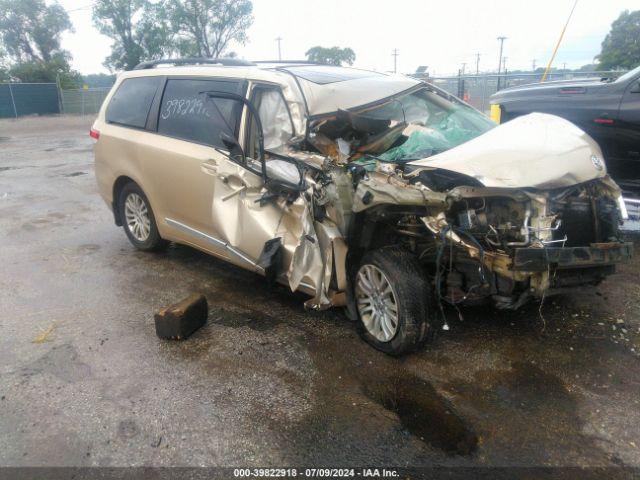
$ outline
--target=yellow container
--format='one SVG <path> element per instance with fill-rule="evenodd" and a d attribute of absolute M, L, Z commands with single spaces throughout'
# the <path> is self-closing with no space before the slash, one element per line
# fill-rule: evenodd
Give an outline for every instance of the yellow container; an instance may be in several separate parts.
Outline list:
<path fill-rule="evenodd" d="M 501 108 L 499 104 L 492 104 L 490 107 L 490 118 L 494 121 L 499 124 L 501 123 Z"/>

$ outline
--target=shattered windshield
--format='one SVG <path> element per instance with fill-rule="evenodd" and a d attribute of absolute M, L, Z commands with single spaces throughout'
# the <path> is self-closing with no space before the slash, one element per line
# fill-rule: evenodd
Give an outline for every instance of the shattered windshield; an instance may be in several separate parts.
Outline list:
<path fill-rule="evenodd" d="M 406 139 L 402 144 L 397 144 L 385 152 L 377 155 L 376 159 L 392 162 L 402 163 L 427 157 L 448 150 L 472 139 L 495 127 L 495 123 L 477 111 L 463 104 L 454 103 L 431 91 L 427 87 L 395 99 L 385 105 L 368 110 L 362 114 L 371 119 L 388 120 L 407 125 L 402 134 Z"/>

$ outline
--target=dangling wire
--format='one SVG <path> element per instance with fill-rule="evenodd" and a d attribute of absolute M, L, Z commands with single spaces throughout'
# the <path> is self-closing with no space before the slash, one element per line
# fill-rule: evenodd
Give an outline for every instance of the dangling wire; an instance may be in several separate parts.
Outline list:
<path fill-rule="evenodd" d="M 446 243 L 446 233 L 450 230 L 450 226 L 445 226 L 440 232 L 440 243 L 438 247 L 436 258 L 436 276 L 435 281 L 436 285 L 436 294 L 439 308 L 443 321 L 442 329 L 446 331 L 450 330 L 447 320 L 442 303 L 441 284 L 441 264 L 442 256 Z"/>

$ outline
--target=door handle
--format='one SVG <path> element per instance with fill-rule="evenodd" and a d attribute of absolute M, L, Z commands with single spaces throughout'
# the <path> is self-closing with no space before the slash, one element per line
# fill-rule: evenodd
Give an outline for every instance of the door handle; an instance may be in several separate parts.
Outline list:
<path fill-rule="evenodd" d="M 201 170 L 205 173 L 211 175 L 216 175 L 217 173 L 217 165 L 213 160 L 209 160 L 202 163 L 201 164 Z"/>

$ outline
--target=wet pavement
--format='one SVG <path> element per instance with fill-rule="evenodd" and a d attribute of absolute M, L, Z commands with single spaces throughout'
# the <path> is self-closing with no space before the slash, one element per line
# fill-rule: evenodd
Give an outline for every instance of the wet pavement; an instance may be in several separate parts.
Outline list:
<path fill-rule="evenodd" d="M 511 314 L 482 307 L 448 311 L 451 328 L 424 350 L 397 360 L 377 352 L 360 340 L 354 325 L 338 311 L 308 312 L 303 309 L 304 296 L 266 285 L 262 278 L 184 246 L 172 246 L 162 254 L 137 253 L 113 222 L 110 212 L 96 193 L 88 118 L 57 118 L 0 121 L 0 442 L 0 466 L 222 465 L 226 466 L 347 465 L 412 466 L 640 466 L 640 280 L 638 259 L 594 290 L 553 298 Z M 154 335 L 153 313 L 195 292 L 205 294 L 211 307 L 208 324 L 185 342 L 162 341 Z"/>

